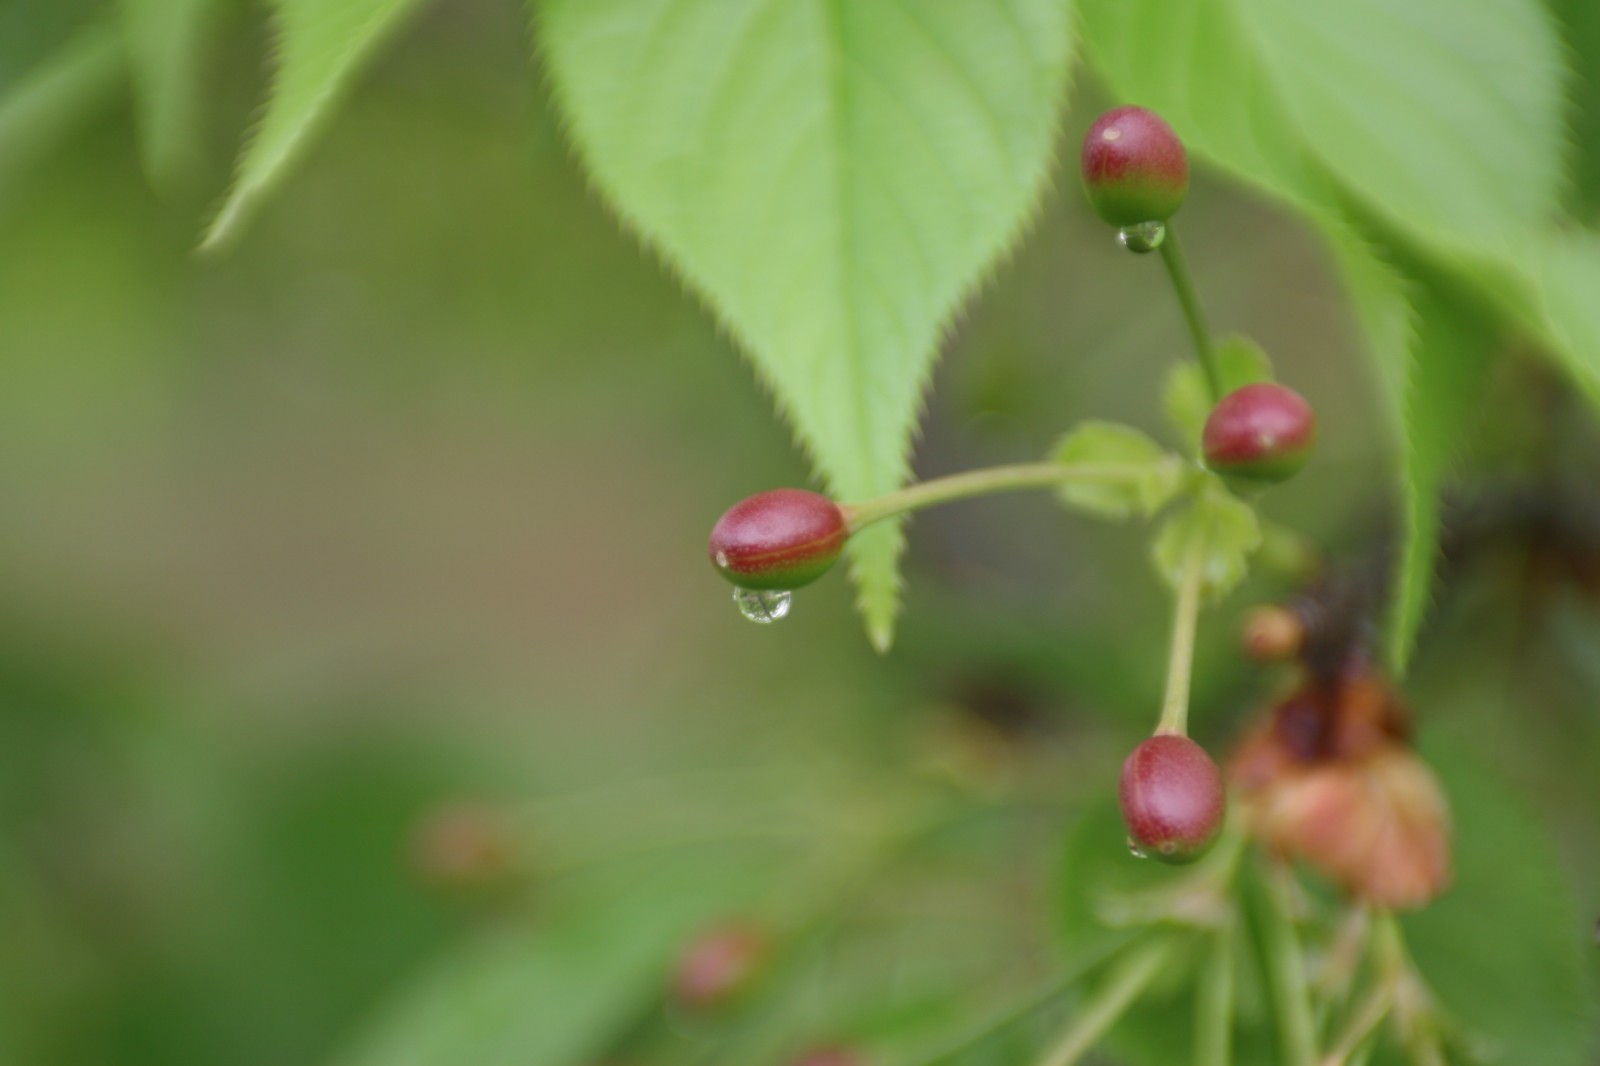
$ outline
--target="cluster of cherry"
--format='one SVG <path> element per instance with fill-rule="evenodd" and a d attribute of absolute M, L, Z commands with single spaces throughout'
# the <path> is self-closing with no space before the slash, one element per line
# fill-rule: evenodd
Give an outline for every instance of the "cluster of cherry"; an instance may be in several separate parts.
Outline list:
<path fill-rule="evenodd" d="M 716 569 L 744 595 L 785 595 L 816 580 L 833 566 L 864 515 L 881 516 L 872 504 L 842 505 L 822 495 L 798 489 L 776 489 L 747 498 L 727 511 L 712 529 L 709 554 Z M 1189 182 L 1188 159 L 1182 142 L 1163 119 L 1142 107 L 1120 107 L 1101 116 L 1087 133 L 1081 155 L 1083 184 L 1096 214 L 1118 229 L 1122 245 L 1139 254 L 1163 249 L 1169 220 L 1184 202 Z M 1130 754 L 1123 767 L 1120 788 L 1121 805 L 1133 846 L 1141 853 L 1170 862 L 1190 862 L 1207 849 L 1220 831 L 1225 815 L 1225 787 L 1218 764 L 1180 729 L 1165 725 Z M 1214 367 L 1206 366 L 1215 401 L 1204 426 L 1201 447 L 1203 465 L 1233 486 L 1248 490 L 1282 481 L 1299 471 L 1309 458 L 1316 439 L 1316 421 L 1310 405 L 1295 391 L 1273 382 L 1254 382 L 1220 396 Z M 1163 255 L 1176 255 L 1169 242 Z"/>

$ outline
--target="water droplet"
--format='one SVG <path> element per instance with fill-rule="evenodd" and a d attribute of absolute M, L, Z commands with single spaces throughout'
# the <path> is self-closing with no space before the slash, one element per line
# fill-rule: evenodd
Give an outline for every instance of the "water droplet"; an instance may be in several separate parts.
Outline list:
<path fill-rule="evenodd" d="M 789 614 L 794 593 L 783 590 L 755 590 L 739 588 L 734 591 L 733 598 L 740 612 L 746 619 L 759 624 L 768 624 L 781 620 Z"/>
<path fill-rule="evenodd" d="M 1150 856 L 1147 850 L 1146 850 L 1130 837 L 1127 840 L 1127 846 L 1130 853 L 1133 857 L 1140 859 L 1148 859 Z"/>
<path fill-rule="evenodd" d="M 1160 221 L 1149 221 L 1122 227 L 1119 231 L 1119 241 L 1127 250 L 1140 254 L 1146 254 L 1157 250 L 1163 242 L 1166 232 L 1165 224 Z"/>

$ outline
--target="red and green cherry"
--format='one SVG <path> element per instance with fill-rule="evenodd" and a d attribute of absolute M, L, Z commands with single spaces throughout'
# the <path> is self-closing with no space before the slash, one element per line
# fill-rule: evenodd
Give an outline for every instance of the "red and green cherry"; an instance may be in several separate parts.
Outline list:
<path fill-rule="evenodd" d="M 1206 851 L 1219 833 L 1225 817 L 1225 790 L 1221 770 L 1206 751 L 1186 736 L 1158 733 L 1140 744 L 1125 760 L 1120 779 L 1119 800 L 1133 853 L 1176 865 L 1191 862 Z"/>
<path fill-rule="evenodd" d="M 731 507 L 715 525 L 709 543 L 709 558 L 719 573 L 735 586 L 735 599 L 746 618 L 763 623 L 779 620 L 788 614 L 793 591 L 817 580 L 835 564 L 850 533 L 847 518 L 838 504 L 822 495 L 799 489 L 776 489 L 752 496 Z"/>
<path fill-rule="evenodd" d="M 1180 138 L 1160 116 L 1142 107 L 1123 106 L 1104 113 L 1093 123 L 1084 139 L 1081 154 L 1082 181 L 1092 208 L 1103 220 L 1119 228 L 1121 242 L 1132 251 L 1144 253 L 1158 249 L 1165 236 L 1165 223 L 1183 204 L 1190 180 L 1187 154 Z"/>
<path fill-rule="evenodd" d="M 1260 486 L 1278 483 L 1296 474 L 1309 459 L 1316 443 L 1317 425 L 1313 409 L 1297 392 L 1276 383 L 1255 383 L 1241 388 L 1222 398 L 1208 418 L 1202 434 L 1202 450 L 1207 466 L 1230 481 L 1245 486 Z"/>

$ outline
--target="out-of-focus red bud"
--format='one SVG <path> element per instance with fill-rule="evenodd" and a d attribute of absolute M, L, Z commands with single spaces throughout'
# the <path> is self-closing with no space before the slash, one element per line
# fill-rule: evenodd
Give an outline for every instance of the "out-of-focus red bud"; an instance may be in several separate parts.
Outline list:
<path fill-rule="evenodd" d="M 747 923 L 729 923 L 705 932 L 688 947 L 678 961 L 673 980 L 673 995 L 685 1007 L 696 1010 L 713 1010 L 733 1000 L 749 987 L 769 953 L 769 938 L 763 929 Z"/>

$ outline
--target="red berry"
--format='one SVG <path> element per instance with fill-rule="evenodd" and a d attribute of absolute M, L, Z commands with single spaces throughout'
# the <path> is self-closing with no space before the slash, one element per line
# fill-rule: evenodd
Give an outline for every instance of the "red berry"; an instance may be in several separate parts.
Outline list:
<path fill-rule="evenodd" d="M 1159 733 L 1139 745 L 1124 763 L 1120 784 L 1120 804 L 1132 845 L 1142 853 L 1169 863 L 1184 863 L 1194 860 L 1208 848 L 1223 824 L 1226 803 L 1223 780 L 1219 767 L 1204 749 L 1187 737 Z"/>
<path fill-rule="evenodd" d="M 763 930 L 747 924 L 728 924 L 708 931 L 690 944 L 678 961 L 673 979 L 673 994 L 677 1001 L 686 1007 L 697 1010 L 713 1010 L 733 1000 L 749 987 L 769 952 L 769 941 Z"/>
<path fill-rule="evenodd" d="M 738 587 L 756 590 L 793 590 L 815 581 L 834 565 L 850 533 L 841 507 L 825 496 L 798 489 L 778 489 L 758 494 L 738 503 L 723 515 L 712 531 L 708 550 L 712 563 L 724 577 Z"/>
<path fill-rule="evenodd" d="M 1256 383 L 1239 388 L 1222 399 L 1208 417 L 1201 442 L 1208 467 L 1228 477 L 1249 482 L 1277 483 L 1291 477 L 1307 463 L 1318 435 L 1315 415 L 1310 406 L 1297 392 L 1275 383 Z"/>
<path fill-rule="evenodd" d="M 1166 221 L 1182 206 L 1190 180 L 1186 152 L 1181 141 L 1168 124 L 1155 113 L 1140 107 L 1124 106 L 1105 113 L 1091 126 L 1082 145 L 1081 164 L 1084 186 L 1094 210 L 1102 219 L 1116 226 L 1130 226 L 1145 222 Z"/>

